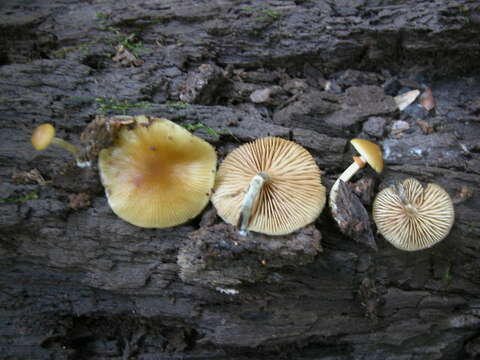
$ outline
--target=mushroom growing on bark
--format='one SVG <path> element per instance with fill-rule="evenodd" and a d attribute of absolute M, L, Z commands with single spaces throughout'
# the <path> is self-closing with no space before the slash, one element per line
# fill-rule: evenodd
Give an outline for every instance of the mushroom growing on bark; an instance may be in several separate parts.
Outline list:
<path fill-rule="evenodd" d="M 82 161 L 79 155 L 79 151 L 77 147 L 69 142 L 55 136 L 55 128 L 50 124 L 42 124 L 35 129 L 33 133 L 31 138 L 31 142 L 33 146 L 36 150 L 43 150 L 52 145 L 60 147 L 70 152 L 75 157 L 76 163 L 78 167 L 88 167 L 92 164 L 88 161 Z"/>
<path fill-rule="evenodd" d="M 344 171 L 332 186 L 329 197 L 329 204 L 334 218 L 336 217 L 337 209 L 337 204 L 338 188 L 341 181 L 346 182 L 350 180 L 358 170 L 364 167 L 368 164 L 378 173 L 382 172 L 384 165 L 381 148 L 376 144 L 367 140 L 361 139 L 352 139 L 350 142 L 361 156 L 359 157 L 353 157 L 354 162 Z"/>
<path fill-rule="evenodd" d="M 121 128 L 113 145 L 99 152 L 99 167 L 102 182 L 105 188 L 108 201 L 114 213 L 124 220 L 136 226 L 150 228 L 161 228 L 179 225 L 197 216 L 208 203 L 214 183 L 216 164 L 216 154 L 214 148 L 205 141 L 193 135 L 182 127 L 166 119 L 141 116 L 136 116 L 133 128 L 126 126 Z"/>
<path fill-rule="evenodd" d="M 325 188 L 321 183 L 321 173 L 312 156 L 301 146 L 291 141 L 276 137 L 265 137 L 243 145 L 231 152 L 222 163 L 218 171 L 212 202 L 221 218 L 228 223 L 239 226 L 240 234 L 245 235 L 249 230 L 270 235 L 281 235 L 288 234 L 300 228 L 313 222 L 319 215 L 325 205 Z"/>
<path fill-rule="evenodd" d="M 401 250 L 414 251 L 429 248 L 443 239 L 447 236 L 454 222 L 454 209 L 452 201 L 448 193 L 439 185 L 430 183 L 424 188 L 420 182 L 413 178 L 409 178 L 399 184 L 384 189 L 376 196 L 373 206 L 373 217 L 379 231 L 387 241 Z"/>

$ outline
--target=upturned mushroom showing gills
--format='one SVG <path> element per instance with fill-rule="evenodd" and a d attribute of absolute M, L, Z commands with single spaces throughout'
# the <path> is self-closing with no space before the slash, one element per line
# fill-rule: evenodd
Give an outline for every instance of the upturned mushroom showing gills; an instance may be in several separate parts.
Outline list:
<path fill-rule="evenodd" d="M 325 188 L 321 183 L 321 173 L 313 157 L 302 147 L 294 142 L 275 137 L 265 137 L 243 145 L 231 152 L 220 165 L 217 175 L 212 201 L 220 217 L 228 223 L 239 226 L 240 235 L 246 235 L 247 231 L 253 231 L 270 235 L 281 235 L 288 234 L 300 228 L 313 222 L 320 214 L 325 204 Z"/>
<path fill-rule="evenodd" d="M 454 209 L 452 201 L 449 195 L 443 188 L 436 184 L 428 184 L 425 188 L 415 178 L 409 178 L 399 184 L 384 189 L 376 196 L 373 206 L 373 217 L 378 230 L 386 240 L 399 249 L 409 251 L 414 251 L 429 248 L 443 239 L 447 236 L 454 222 Z"/>
<path fill-rule="evenodd" d="M 350 142 L 360 155 L 360 157 L 353 157 L 354 162 L 341 174 L 332 187 L 329 196 L 329 202 L 334 218 L 337 210 L 336 201 L 340 181 L 347 182 L 355 175 L 358 170 L 364 167 L 368 164 L 378 173 L 382 172 L 384 165 L 381 148 L 376 144 L 367 140 L 361 139 L 352 139 Z"/>
<path fill-rule="evenodd" d="M 55 136 L 55 128 L 50 124 L 42 124 L 35 129 L 33 133 L 31 138 L 31 142 L 33 146 L 36 150 L 43 150 L 52 145 L 60 147 L 70 152 L 74 156 L 76 163 L 78 167 L 87 167 L 91 166 L 90 161 L 82 161 L 79 156 L 79 151 L 77 147 L 69 142 Z"/>
<path fill-rule="evenodd" d="M 215 178 L 216 156 L 214 148 L 205 141 L 193 135 L 182 127 L 166 119 L 141 116 L 136 116 L 134 125 L 121 128 L 113 145 L 99 152 L 99 167 L 102 182 L 105 188 L 108 201 L 114 213 L 124 220 L 136 226 L 148 228 L 164 228 L 181 224 L 197 216 L 209 201 Z"/>

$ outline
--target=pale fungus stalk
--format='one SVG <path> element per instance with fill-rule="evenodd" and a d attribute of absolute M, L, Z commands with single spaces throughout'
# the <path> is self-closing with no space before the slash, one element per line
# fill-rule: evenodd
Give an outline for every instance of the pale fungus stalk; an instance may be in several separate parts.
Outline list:
<path fill-rule="evenodd" d="M 91 166 L 91 162 L 89 161 L 84 161 L 80 160 L 79 153 L 79 151 L 77 147 L 69 142 L 55 136 L 52 140 L 51 145 L 54 145 L 62 148 L 70 152 L 74 157 L 76 161 L 77 166 L 82 168 Z"/>
<path fill-rule="evenodd" d="M 259 173 L 251 179 L 250 185 L 246 193 L 243 201 L 242 208 L 240 215 L 239 226 L 239 234 L 243 236 L 247 235 L 247 228 L 251 217 L 252 209 L 254 205 L 258 199 L 260 192 L 264 184 L 270 179 L 267 173 Z"/>
<path fill-rule="evenodd" d="M 340 181 L 347 182 L 356 174 L 358 170 L 364 167 L 367 163 L 366 159 L 360 156 L 361 157 L 354 157 L 354 161 L 340 176 L 335 182 L 331 189 L 329 197 L 330 201 L 330 206 L 335 206 L 336 198 L 338 193 L 338 189 Z"/>
<path fill-rule="evenodd" d="M 76 161 L 77 166 L 82 168 L 91 166 L 91 163 L 88 161 L 82 161 L 79 156 L 80 152 L 76 146 L 65 140 L 55 136 L 55 128 L 50 124 L 42 124 L 36 128 L 31 138 L 31 142 L 33 146 L 36 150 L 43 150 L 52 145 L 60 147 L 70 152 L 74 157 Z"/>

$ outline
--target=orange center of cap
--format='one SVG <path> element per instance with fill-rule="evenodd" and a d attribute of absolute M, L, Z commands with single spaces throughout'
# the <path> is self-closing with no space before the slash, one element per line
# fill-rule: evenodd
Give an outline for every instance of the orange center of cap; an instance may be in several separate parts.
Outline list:
<path fill-rule="evenodd" d="M 129 177 L 127 181 L 144 191 L 150 191 L 160 189 L 165 189 L 175 185 L 181 178 L 188 174 L 189 170 L 186 167 L 193 161 L 195 161 L 195 154 L 187 154 L 165 146 L 160 143 L 148 144 L 144 146 L 136 148 L 127 155 L 133 161 L 129 162 L 133 166 L 123 173 L 124 176 Z"/>
<path fill-rule="evenodd" d="M 107 194 L 109 203 L 115 213 L 126 221 L 141 227 L 166 227 L 180 224 L 197 215 L 208 203 L 214 181 L 216 158 L 215 150 L 203 140 L 194 136 L 182 127 L 166 119 L 152 118 L 148 126 L 139 123 L 134 129 L 122 128 L 117 137 L 114 145 L 100 152 L 99 163 L 101 178 Z"/>

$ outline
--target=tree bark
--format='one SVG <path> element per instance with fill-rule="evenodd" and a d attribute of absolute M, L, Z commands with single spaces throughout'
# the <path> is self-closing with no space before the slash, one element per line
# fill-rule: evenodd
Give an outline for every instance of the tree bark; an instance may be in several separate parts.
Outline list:
<path fill-rule="evenodd" d="M 480 145 L 480 90 L 478 56 L 480 49 L 480 7 L 475 1 L 378 0 L 308 1 L 155 1 L 5 1 L 0 6 L 0 267 L 0 357 L 8 359 L 380 359 L 474 359 L 480 356 Z M 382 144 L 387 169 L 380 175 L 364 168 L 349 186 L 371 215 L 372 196 L 381 189 L 408 176 L 442 185 L 454 199 L 456 219 L 449 236 L 433 248 L 411 253 L 397 250 L 376 233 L 372 218 L 361 216 L 372 228 L 377 250 L 342 234 L 326 208 L 316 223 L 282 239 L 253 234 L 243 239 L 217 217 L 211 204 L 198 219 L 171 229 L 141 229 L 117 218 L 109 208 L 96 168 L 78 169 L 69 154 L 53 148 L 37 153 L 28 142 L 34 127 L 45 122 L 55 124 L 58 136 L 80 145 L 80 134 L 97 115 L 111 116 L 143 114 L 168 118 L 191 129 L 216 147 L 220 160 L 237 145 L 265 136 L 279 136 L 295 141 L 310 151 L 323 171 L 327 191 L 354 155 L 348 140 L 358 136 Z M 400 112 L 393 98 L 405 90 L 431 88 L 436 108 L 427 111 L 418 101 Z"/>

